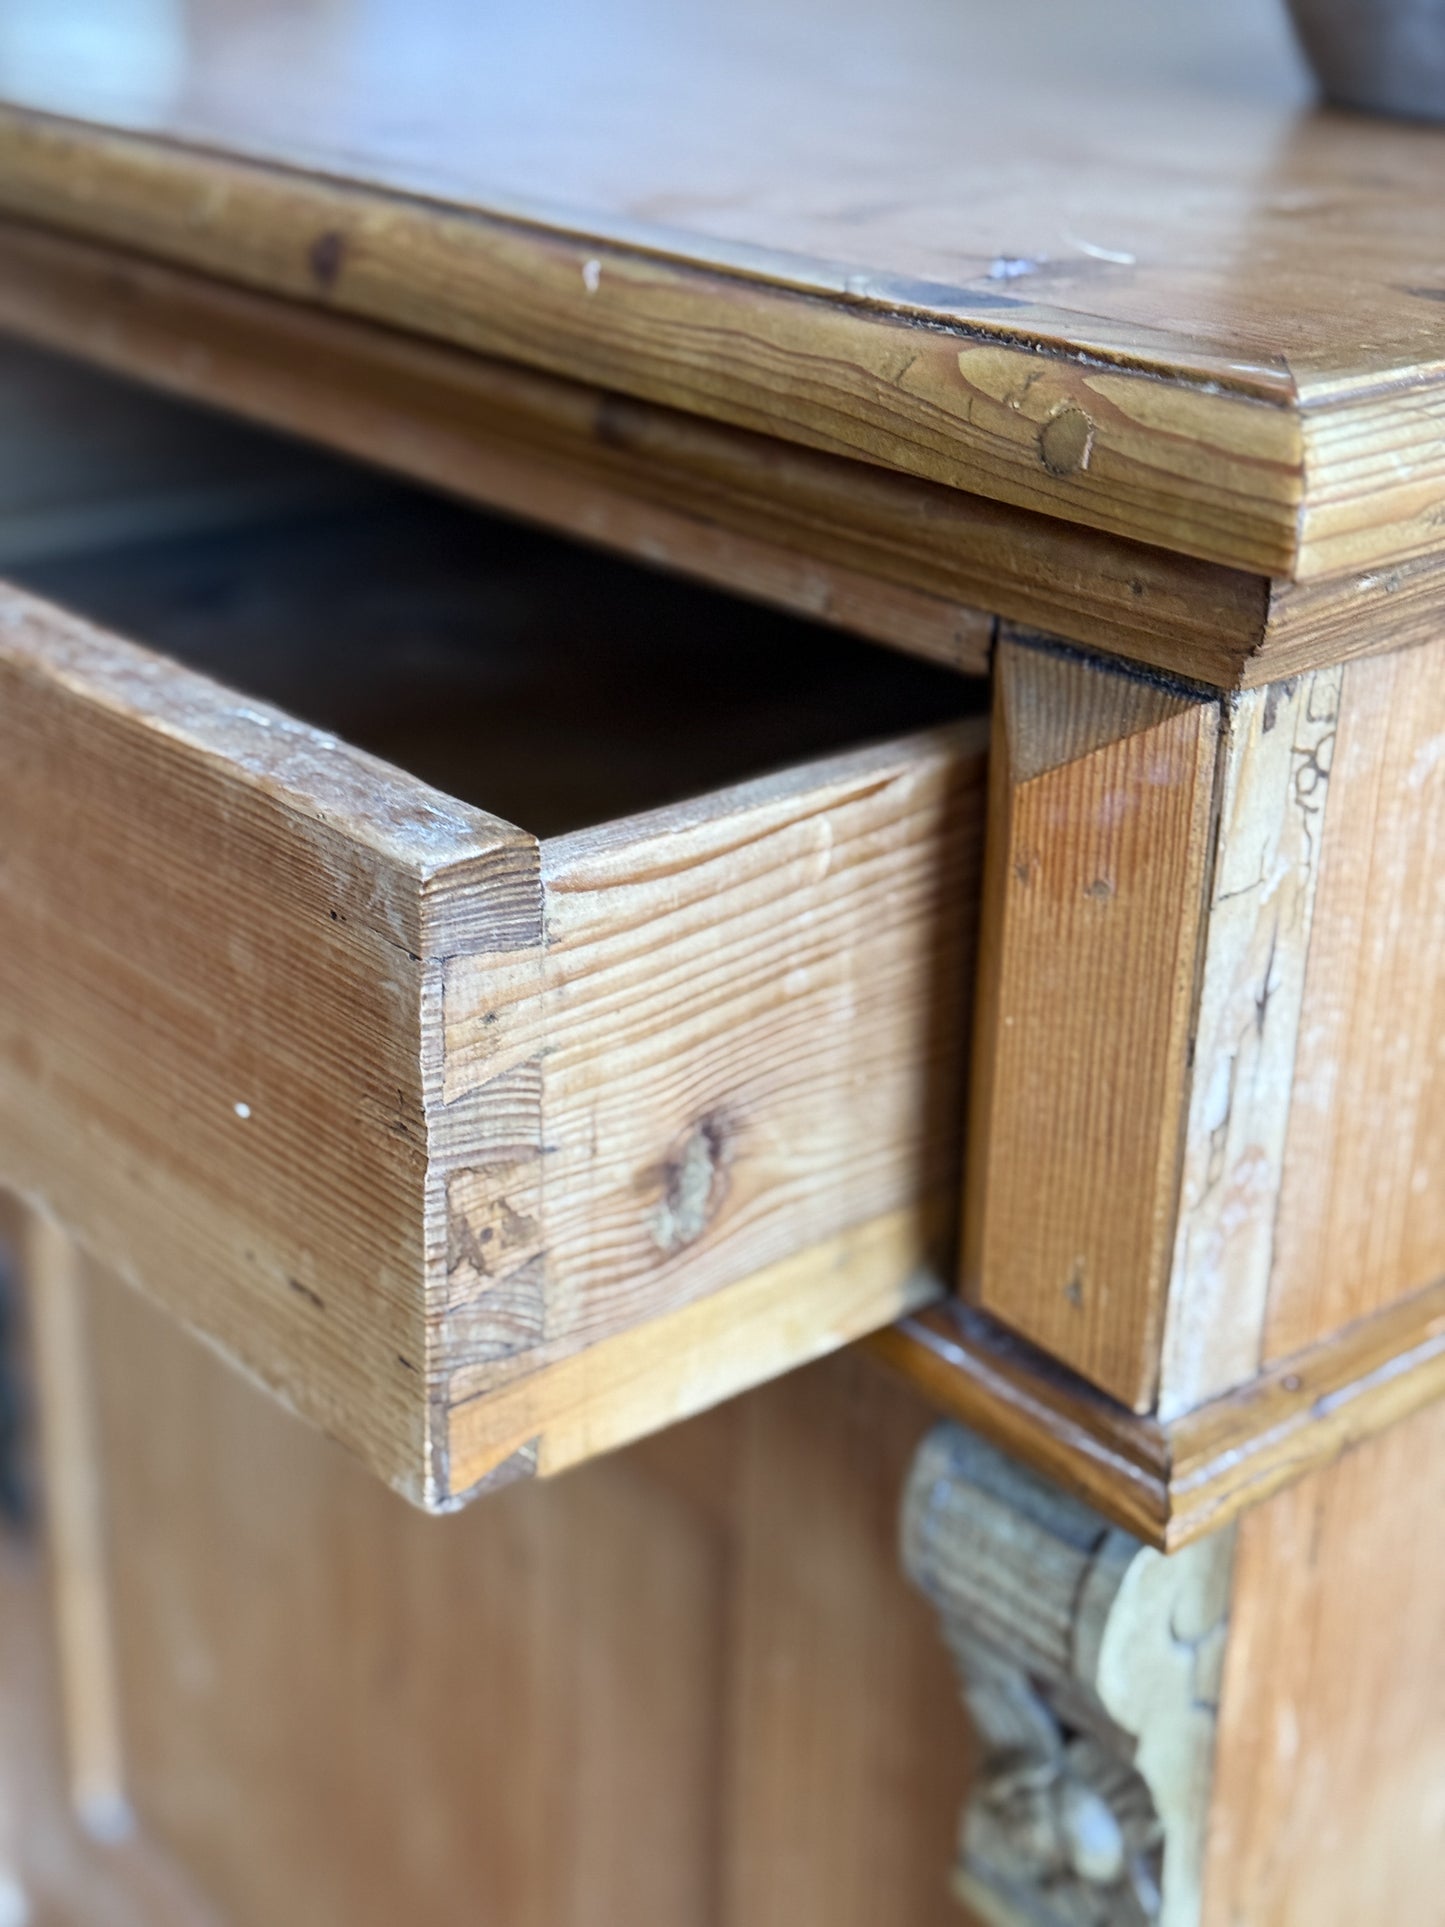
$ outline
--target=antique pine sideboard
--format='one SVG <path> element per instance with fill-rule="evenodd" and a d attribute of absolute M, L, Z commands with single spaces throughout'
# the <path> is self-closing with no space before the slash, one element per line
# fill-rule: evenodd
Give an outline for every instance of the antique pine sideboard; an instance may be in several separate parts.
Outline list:
<path fill-rule="evenodd" d="M 457 0 L 121 0 L 103 8 L 14 0 L 0 32 L 0 1183 L 25 1285 L 49 1577 L 44 1624 L 24 1547 L 0 1559 L 0 1920 L 542 1927 L 1284 1926 L 1445 1920 L 1445 132 L 1318 111 L 1271 8 L 942 4 L 470 9 Z"/>

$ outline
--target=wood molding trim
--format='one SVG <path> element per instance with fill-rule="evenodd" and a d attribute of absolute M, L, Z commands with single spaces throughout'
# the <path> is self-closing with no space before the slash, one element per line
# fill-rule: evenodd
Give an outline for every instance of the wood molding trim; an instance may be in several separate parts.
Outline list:
<path fill-rule="evenodd" d="M 575 215 L 505 198 L 470 207 L 412 192 L 338 181 L 293 164 L 236 159 L 199 144 L 121 131 L 10 105 L 0 112 L 0 199 L 9 212 L 324 306 L 865 460 L 1265 576 L 1309 578 L 1389 566 L 1438 551 L 1440 378 L 1436 363 L 1409 359 L 1347 371 L 1263 365 L 1078 312 L 1015 310 L 983 295 L 762 245 L 685 240 L 678 232 L 605 217 L 579 233 Z"/>
<path fill-rule="evenodd" d="M 851 459 L 535 370 L 82 240 L 0 219 L 0 327 L 197 401 L 203 401 L 552 528 L 981 674 L 996 614 L 1211 683 L 1233 684 L 1264 638 L 1269 585 L 1263 578 L 1193 560 Z"/>
<path fill-rule="evenodd" d="M 943 330 L 907 308 L 907 290 L 882 284 L 854 294 L 780 261 L 701 262 L 494 213 L 468 211 L 6 107 L 0 114 L 0 204 L 9 212 L 251 285 L 811 446 L 865 460 L 1069 520 L 1266 575 L 1296 574 L 1305 479 L 1300 411 L 1293 382 L 1167 380 L 1105 350 L 1100 360 L 1034 337 L 1000 341 L 995 325 Z M 1401 533 L 1389 523 L 1372 529 L 1373 549 L 1393 556 Z"/>
<path fill-rule="evenodd" d="M 1262 1371 L 1253 1381 L 1167 1423 L 1129 1412 L 976 1311 L 952 1301 L 914 1316 L 866 1341 L 873 1354 L 904 1375 L 930 1401 L 1152 1546 L 1172 1552 L 1218 1530 L 1258 1503 L 1445 1396 L 1445 1279 Z"/>
<path fill-rule="evenodd" d="M 966 1425 L 1149 1545 L 1166 1546 L 1171 1522 L 1169 1444 L 1163 1428 L 1152 1417 L 1133 1414 L 991 1318 L 954 1298 L 872 1335 L 865 1343 L 871 1354 L 898 1372 L 941 1412 Z"/>
<path fill-rule="evenodd" d="M 1410 645 L 1438 632 L 1445 620 L 1445 556 L 1297 584 L 1198 560 L 886 469 L 507 362 L 100 244 L 0 218 L 0 325 L 15 334 L 571 535 L 972 672 L 983 673 L 996 617 L 1221 689 L 1256 687 L 1319 665 Z"/>

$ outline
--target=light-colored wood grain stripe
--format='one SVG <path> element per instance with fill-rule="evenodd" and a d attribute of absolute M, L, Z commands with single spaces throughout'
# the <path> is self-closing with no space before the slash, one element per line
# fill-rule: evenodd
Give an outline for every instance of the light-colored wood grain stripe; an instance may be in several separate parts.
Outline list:
<path fill-rule="evenodd" d="M 1331 758 L 1338 718 L 1341 671 L 1333 667 L 1244 695 L 1227 710 L 1219 780 L 1219 811 L 1198 1007 L 1194 1017 L 1193 1062 L 1160 1375 L 1158 1411 L 1166 1420 L 1255 1375 L 1263 1356 L 1263 1329 L 1275 1248 L 1275 1220 L 1290 1116 L 1317 882 L 1326 835 Z"/>
<path fill-rule="evenodd" d="M 64 1728 L 66 1768 L 71 1796 L 83 1822 L 102 1838 L 124 1830 L 128 1822 L 114 1644 L 107 1593 L 104 1508 L 78 1249 L 59 1227 L 37 1212 L 25 1215 L 22 1260 L 38 1382 L 41 1459 Z"/>
<path fill-rule="evenodd" d="M 485 1396 L 462 1399 L 449 1413 L 450 1486 L 459 1501 L 502 1468 L 548 1475 L 708 1407 L 804 1359 L 819 1357 L 943 1295 L 939 1227 L 948 1215 L 941 1199 L 930 1208 L 892 1212 L 751 1275 L 690 1305 L 576 1352 L 544 1372 L 530 1373 Z"/>

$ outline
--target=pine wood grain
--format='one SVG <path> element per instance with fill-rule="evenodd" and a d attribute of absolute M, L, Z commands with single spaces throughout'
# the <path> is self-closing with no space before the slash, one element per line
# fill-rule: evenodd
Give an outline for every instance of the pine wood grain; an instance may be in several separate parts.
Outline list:
<path fill-rule="evenodd" d="M 512 830 L 308 729 L 13 591 L 5 596 L 0 642 L 5 748 L 0 764 L 5 834 L 1 1141 L 7 1180 L 46 1203 L 135 1278 L 390 1476 L 416 1481 L 426 1412 L 414 1388 L 426 1360 L 419 1298 L 425 1131 L 419 1049 L 424 891 L 431 878 L 528 843 Z"/>
<path fill-rule="evenodd" d="M 1303 582 L 1273 582 L 1270 586 L 1265 642 L 1244 669 L 1240 684 L 1247 686 L 1283 680 L 1316 667 L 1435 640 L 1445 627 L 1445 558 L 1431 554 L 1413 561 L 1365 569 Z"/>
<path fill-rule="evenodd" d="M 1298 110 L 1306 95 L 1279 21 L 1243 6 L 1210 9 L 1180 35 L 1126 0 L 1080 21 L 1040 7 L 824 11 L 812 0 L 732 24 L 694 20 L 659 35 L 622 22 L 600 47 L 583 13 L 548 21 L 511 8 L 488 31 L 454 0 L 354 15 L 303 6 L 262 26 L 215 0 L 175 33 L 148 14 L 131 25 L 151 64 L 55 50 L 32 0 L 4 67 L 4 201 L 11 212 L 583 379 L 1263 573 L 1315 577 L 1439 551 L 1438 134 Z"/>
<path fill-rule="evenodd" d="M 987 858 L 965 1196 L 963 1286 L 967 1297 L 1136 1410 L 1152 1406 L 1169 1268 L 1220 723 L 1218 707 L 1197 694 L 1128 675 L 1101 664 L 1009 639 L 998 648 Z"/>
<path fill-rule="evenodd" d="M 1328 827 L 1323 847 L 1278 1220 L 1263 1355 L 1275 1359 L 1429 1284 L 1445 1273 L 1445 1216 L 1439 1179 L 1445 1171 L 1445 1091 L 1439 1076 L 1441 1027 L 1445 1020 L 1437 961 L 1445 931 L 1438 879 L 1445 856 L 1445 775 L 1439 767 L 1445 738 L 1445 656 L 1438 643 L 1346 667 L 1343 678 Z"/>
<path fill-rule="evenodd" d="M 999 538 L 1016 518 L 994 505 L 577 384 L 6 221 L 0 224 L 0 319 L 8 330 L 162 387 L 584 539 L 976 672 L 985 666 L 992 624 L 975 602 L 996 569 L 1007 579 L 1014 545 Z M 1081 620 L 1108 632 L 1111 606 L 1168 650 L 1175 629 L 1195 627 L 1199 648 L 1229 653 L 1218 633 L 1236 631 L 1246 647 L 1263 589 L 1202 565 L 1172 565 L 1133 544 L 1117 544 L 1113 572 L 1101 555 L 1098 609 Z M 1017 611 L 1043 622 L 1057 609 L 1051 525 L 1023 516 Z"/>
<path fill-rule="evenodd" d="M 1213 683 L 1247 674 L 1264 638 L 1270 586 L 1261 579 L 1094 533 L 949 489 L 477 355 L 53 233 L 0 221 L 0 319 L 8 328 L 118 370 L 560 529 L 970 669 L 982 667 L 993 612 Z"/>
<path fill-rule="evenodd" d="M 436 1473 L 439 1493 L 460 1497 L 503 1469 L 549 1471 L 678 1417 L 796 1359 L 817 1355 L 937 1294 L 943 1252 L 937 1208 L 959 1153 L 953 1102 L 963 1040 L 956 984 L 966 980 L 980 844 L 982 736 L 969 727 L 820 764 L 543 847 L 546 951 L 540 983 L 499 977 L 494 957 L 453 958 L 444 971 L 442 1124 L 432 1168 L 446 1183 L 448 1286 L 432 1349 L 445 1418 Z"/>
<path fill-rule="evenodd" d="M 581 1347 L 575 1343 L 512 1356 L 503 1369 L 458 1368 L 447 1383 L 444 1494 L 459 1501 L 517 1476 L 553 1474 L 721 1402 L 756 1383 L 837 1348 L 942 1295 L 946 1246 L 941 1209 L 890 1213 L 761 1269 L 680 1309 L 661 1313 Z"/>
<path fill-rule="evenodd" d="M 1245 1385 L 1178 1418 L 1165 1428 L 1170 1447 L 1171 1545 L 1208 1532 L 1374 1436 L 1386 1432 L 1445 1396 L 1445 1283 L 1438 1283 L 1377 1311 L 1291 1357 L 1278 1360 Z"/>
<path fill-rule="evenodd" d="M 248 164 L 0 109 L 0 204 L 7 212 L 343 311 L 823 450 L 871 460 L 944 484 L 1261 573 L 1294 573 L 1302 456 L 1299 423 L 1275 392 L 1164 386 L 1122 361 L 1106 369 L 1020 343 L 968 342 L 867 304 L 808 299 L 797 289 L 588 237 L 580 238 Z"/>
<path fill-rule="evenodd" d="M 958 1139 L 956 1114 L 982 829 L 984 725 L 966 722 L 815 762 L 546 842 L 279 711 L 11 591 L 3 643 L 6 947 L 1 1151 L 9 1178 L 409 1496 L 444 1507 L 494 1477 L 555 1469 L 860 1335 L 939 1292 Z M 299 571 L 279 534 L 195 565 L 168 552 L 47 571 L 146 633 L 171 634 L 213 667 L 237 656 L 243 682 L 339 690 L 383 747 L 395 735 L 450 778 L 608 813 L 603 794 L 667 795 L 793 744 L 855 739 L 963 687 L 869 650 L 821 697 L 749 699 L 750 649 L 788 644 L 787 627 L 739 635 L 709 675 L 701 625 L 680 684 L 665 625 L 627 653 L 627 607 L 601 598 L 592 635 L 563 602 L 562 631 L 585 675 L 548 694 L 544 619 L 499 638 L 488 684 L 485 626 L 455 687 L 444 667 L 486 596 L 440 568 L 445 512 L 422 517 L 422 577 L 398 572 L 384 521 L 301 529 Z M 368 681 L 371 653 L 408 667 L 399 703 Z M 523 542 L 492 599 L 529 607 Z"/>
<path fill-rule="evenodd" d="M 1224 707 L 1196 982 L 1187 983 L 1168 1051 L 1149 1057 L 1146 1006 L 1124 990 L 1148 943 L 1168 940 L 1172 911 L 1141 897 L 1141 935 L 1107 963 L 1085 949 L 1085 870 L 1067 873 L 1068 915 L 1034 891 L 1033 876 L 1074 857 L 1071 841 L 1090 820 L 1092 789 L 1040 795 L 1028 830 L 995 756 L 992 836 L 1008 858 L 989 859 L 965 1238 L 965 1286 L 979 1303 L 1128 1404 L 1155 1411 L 1166 1427 L 1253 1380 L 1263 1365 L 1295 1357 L 1445 1276 L 1445 1230 L 1436 1222 L 1442 1157 L 1434 1082 L 1442 1017 L 1438 1005 L 1439 743 L 1445 739 L 1438 643 L 1243 692 Z M 1101 1281 L 1114 1297 L 1070 1332 L 1057 1284 L 1070 1236 L 1083 1257 L 1092 1210 L 1114 1240 Z M 1113 1103 L 1129 1121 L 1162 1116 L 1168 1137 L 1146 1139 L 1181 1160 L 1153 1188 L 1123 1161 Z M 1161 1316 L 1157 1383 L 1101 1375 L 1098 1358 L 1143 1329 L 1146 1374 L 1156 1338 L 1139 1322 L 1141 1304 Z M 1093 740 L 1060 693 L 1038 694 L 1037 762 L 1061 762 L 1071 729 Z M 1011 644 L 1001 650 L 998 741 L 1012 758 L 1019 727 L 1008 716 Z M 1146 1207 L 1156 1211 L 1171 1253 L 1157 1266 L 1130 1220 Z M 1161 836 L 1153 854 L 1180 886 L 1190 875 Z M 1044 903 L 1035 953 L 1017 937 L 1036 898 Z M 1004 1226 L 989 1257 L 989 1212 Z"/>
<path fill-rule="evenodd" d="M 1440 344 L 1422 329 L 1432 367 L 1370 390 L 1363 382 L 1357 395 L 1325 400 L 1303 416 L 1303 459 L 1313 482 L 1301 503 L 1298 574 L 1309 579 L 1378 567 L 1411 556 L 1438 555 L 1442 480 L 1445 476 L 1440 450 L 1445 423 L 1445 396 L 1438 379 Z M 1413 298 L 1435 299 L 1418 287 Z"/>
<path fill-rule="evenodd" d="M 131 1792 L 147 1834 L 173 1851 L 235 1927 L 503 1920 L 513 1927 L 635 1927 L 640 1920 L 769 1927 L 816 1919 L 867 1927 L 895 1908 L 926 1927 L 957 1920 L 943 1877 L 969 1753 L 966 1727 L 927 1611 L 909 1595 L 895 1560 L 896 1494 L 928 1412 L 855 1359 L 839 1358 L 548 1487 L 517 1488 L 455 1519 L 424 1520 L 221 1366 L 140 1298 L 97 1276 L 91 1294 Z"/>
<path fill-rule="evenodd" d="M 460 959 L 448 969 L 445 992 L 448 1105 L 535 1061 L 546 1137 L 547 1341 L 527 1369 L 639 1318 L 638 1298 L 653 1316 L 826 1238 L 836 1227 L 878 1220 L 905 1199 L 929 1200 L 947 1191 L 958 1153 L 957 1082 L 964 1016 L 955 986 L 967 980 L 980 854 L 984 735 L 979 724 L 848 756 L 543 846 L 547 965 L 540 1033 L 525 1012 L 499 1014 L 491 965 Z M 453 1398 L 470 1399 L 496 1374 L 466 1358 L 467 1337 L 458 1332 Z"/>
<path fill-rule="evenodd" d="M 1220 688 L 1263 686 L 1311 668 L 1428 638 L 1445 618 L 1445 564 L 1435 557 L 1299 583 L 1267 579 L 1112 537 L 961 492 L 480 356 L 54 233 L 0 220 L 0 319 L 8 329 L 107 367 L 570 534 L 973 672 L 984 668 L 996 615 Z M 105 414 L 140 415 L 148 445 L 156 433 L 140 395 L 102 393 Z M 170 487 L 166 499 L 195 515 L 195 496 Z M 49 380 L 85 381 L 56 362 Z"/>
<path fill-rule="evenodd" d="M 1207 1927 L 1347 1926 L 1362 1920 L 1427 1921 L 1439 1914 L 1441 1830 L 1439 1787 L 1445 1772 L 1445 1669 L 1443 1665 L 1439 1517 L 1445 1498 L 1445 1409 L 1437 1406 L 1249 1515 L 1239 1531 L 1229 1651 L 1226 1658 L 1203 1919 Z"/>

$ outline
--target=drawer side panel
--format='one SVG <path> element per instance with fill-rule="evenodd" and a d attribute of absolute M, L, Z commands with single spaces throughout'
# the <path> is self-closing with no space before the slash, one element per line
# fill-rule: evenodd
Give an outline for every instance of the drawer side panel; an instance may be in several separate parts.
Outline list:
<path fill-rule="evenodd" d="M 394 1484 L 422 1496 L 423 1210 L 426 1152 L 420 1042 L 422 889 L 430 869 L 480 850 L 502 827 L 304 726 L 8 589 L 0 604 L 0 1176 Z"/>
<path fill-rule="evenodd" d="M 524 1064 L 540 1068 L 539 1158 L 513 1171 L 525 1184 L 511 1278 L 533 1285 L 531 1339 L 485 1357 L 455 1324 L 448 1397 L 454 1494 L 459 1496 L 519 1450 L 542 1472 L 671 1420 L 879 1325 L 938 1292 L 960 1150 L 962 1066 L 983 833 L 986 724 L 971 723 L 831 759 L 681 806 L 542 845 L 547 927 L 541 1037 L 531 1002 L 498 999 L 496 964 L 459 960 L 448 983 L 448 1080 L 459 1084 L 487 1035 L 494 1066 L 516 1081 Z"/>

